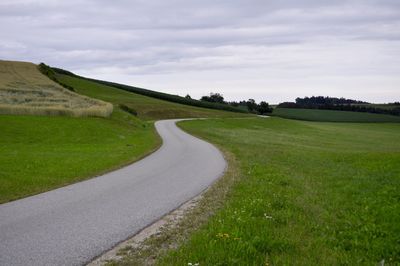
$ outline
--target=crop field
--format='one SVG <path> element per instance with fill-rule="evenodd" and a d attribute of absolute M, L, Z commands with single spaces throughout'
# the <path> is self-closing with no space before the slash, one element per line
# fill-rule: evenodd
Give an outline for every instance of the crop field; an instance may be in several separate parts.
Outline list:
<path fill-rule="evenodd" d="M 153 120 L 175 118 L 182 118 L 215 117 L 245 117 L 252 116 L 249 114 L 237 113 L 219 110 L 198 107 L 180 104 L 163 100 L 157 99 L 142 95 L 119 89 L 102 84 L 77 77 L 73 77 L 68 75 L 58 74 L 57 77 L 62 83 L 72 87 L 80 94 L 110 102 L 117 106 L 122 105 L 127 107 L 134 112 L 135 112 L 140 119 L 149 120 Z"/>
<path fill-rule="evenodd" d="M 358 112 L 341 111 L 331 110 L 305 109 L 293 108 L 274 108 L 273 115 L 285 118 L 302 120 L 313 121 L 341 122 L 400 122 L 400 116 Z"/>
<path fill-rule="evenodd" d="M 39 72 L 37 65 L 25 62 L 0 61 L 0 114 L 20 114 L 43 115 L 55 115 L 80 116 L 95 116 L 106 117 L 110 115 L 113 109 L 112 105 L 102 101 L 79 95 L 64 88 L 49 79 Z"/>
<path fill-rule="evenodd" d="M 202 227 L 189 238 L 181 247 L 158 260 L 158 265 L 185 265 L 189 263 L 203 265 L 376 265 L 384 260 L 385 265 L 398 265 L 400 261 L 400 197 L 400 124 L 364 123 L 328 123 L 299 121 L 273 118 L 220 119 L 180 122 L 181 127 L 191 133 L 213 142 L 226 151 L 235 155 L 240 167 L 238 180 L 231 188 L 223 207 Z M 120 263 L 128 266 L 128 258 Z"/>

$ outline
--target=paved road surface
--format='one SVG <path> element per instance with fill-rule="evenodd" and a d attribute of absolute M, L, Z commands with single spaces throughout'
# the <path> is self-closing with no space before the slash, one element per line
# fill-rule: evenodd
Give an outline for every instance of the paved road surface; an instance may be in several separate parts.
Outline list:
<path fill-rule="evenodd" d="M 156 123 L 156 127 L 163 140 L 163 145 L 158 151 L 138 162 L 108 174 L 38 195 L 0 205 L 0 265 L 82 265 L 111 248 L 198 194 L 206 188 L 222 174 L 226 165 L 222 155 L 215 147 L 180 130 L 175 124 L 176 120 L 164 120 Z"/>

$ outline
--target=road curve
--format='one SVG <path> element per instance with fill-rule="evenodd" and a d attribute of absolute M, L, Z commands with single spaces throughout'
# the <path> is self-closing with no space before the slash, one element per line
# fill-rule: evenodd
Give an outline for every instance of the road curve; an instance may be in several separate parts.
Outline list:
<path fill-rule="evenodd" d="M 213 146 L 180 130 L 175 124 L 176 120 L 162 120 L 154 124 L 163 141 L 161 148 L 149 156 L 131 165 L 95 178 L 30 197 L 0 205 L 0 265 L 82 265 L 111 248 L 203 191 L 224 172 L 226 163 L 221 153 Z"/>

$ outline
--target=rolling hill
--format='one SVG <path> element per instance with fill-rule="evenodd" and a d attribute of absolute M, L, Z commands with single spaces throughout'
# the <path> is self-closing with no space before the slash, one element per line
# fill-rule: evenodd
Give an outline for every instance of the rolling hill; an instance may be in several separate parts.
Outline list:
<path fill-rule="evenodd" d="M 2 61 L 2 90 L 5 94 L 0 101 L 10 101 L 10 93 L 11 87 L 6 85 L 15 80 L 19 81 L 19 87 L 14 88 L 18 93 L 11 94 L 15 99 L 0 117 L 0 203 L 39 193 L 86 179 L 136 161 L 154 150 L 161 144 L 153 124 L 153 120 L 190 117 L 244 117 L 249 115 L 181 104 L 154 98 L 109 86 L 80 77 L 56 73 L 57 81 L 75 92 L 65 89 L 38 71 L 37 66 L 31 63 L 9 62 Z M 34 106 L 25 107 L 31 98 L 32 91 L 37 94 L 43 94 L 38 102 L 58 105 L 57 101 L 78 102 L 82 99 L 102 103 L 108 102 L 113 111 L 108 117 L 85 117 L 53 116 L 68 111 L 64 108 L 56 112 L 52 109 L 38 109 Z M 21 112 L 11 111 L 22 107 L 29 111 Z M 72 113 L 77 106 L 71 103 L 69 107 Z"/>
<path fill-rule="evenodd" d="M 137 94 L 149 97 L 176 103 L 191 106 L 220 110 L 242 113 L 248 113 L 248 111 L 241 108 L 235 107 L 230 105 L 210 102 L 193 99 L 161 92 L 118 83 L 100 80 L 79 76 L 71 72 L 58 68 L 52 68 L 42 63 L 41 66 L 47 70 L 43 71 L 52 78 L 67 86 L 69 86 L 63 82 L 59 78 L 60 74 L 64 76 L 68 76 L 84 80 L 90 81 L 110 87 L 116 88 Z"/>
<path fill-rule="evenodd" d="M 89 80 L 81 77 L 62 74 L 57 74 L 56 77 L 62 84 L 73 87 L 75 91 L 83 95 L 103 100 L 114 104 L 118 108 L 125 106 L 137 114 L 140 119 L 149 120 L 153 120 L 173 118 L 204 117 L 243 117 L 248 116 L 251 114 L 224 111 L 215 109 L 206 108 L 173 102 L 147 96 L 111 86 L 93 80 Z"/>

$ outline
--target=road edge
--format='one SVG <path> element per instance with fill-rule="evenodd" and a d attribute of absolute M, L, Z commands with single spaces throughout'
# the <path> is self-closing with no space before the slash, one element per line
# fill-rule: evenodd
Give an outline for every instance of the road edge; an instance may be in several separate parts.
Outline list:
<path fill-rule="evenodd" d="M 123 241 L 104 253 L 96 257 L 86 265 L 89 266 L 131 264 L 148 265 L 154 265 L 157 258 L 178 247 L 188 239 L 192 233 L 205 224 L 208 220 L 217 210 L 221 208 L 232 186 L 238 178 L 239 170 L 237 161 L 233 154 L 223 148 L 185 130 L 177 122 L 198 119 L 179 119 L 174 123 L 184 132 L 202 140 L 216 147 L 223 156 L 226 162 L 226 167 L 222 175 L 215 180 L 211 185 L 194 197 L 152 223 L 145 227 L 135 234 Z"/>

